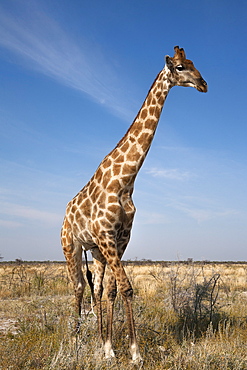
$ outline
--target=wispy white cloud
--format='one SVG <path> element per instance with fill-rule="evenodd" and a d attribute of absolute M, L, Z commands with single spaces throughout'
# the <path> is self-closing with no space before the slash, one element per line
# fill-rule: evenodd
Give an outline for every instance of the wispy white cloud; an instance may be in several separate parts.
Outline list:
<path fill-rule="evenodd" d="M 60 83 L 87 94 L 101 104 L 102 104 L 124 118 L 128 117 L 133 114 L 121 102 L 118 86 L 119 81 L 113 69 L 109 64 L 100 50 L 99 46 L 90 44 L 87 40 L 80 40 L 80 45 L 77 44 L 73 37 L 67 34 L 61 25 L 40 8 L 40 5 L 34 1 L 27 4 L 33 4 L 30 9 L 23 1 L 15 4 L 20 7 L 19 14 L 8 11 L 0 4 L 0 46 L 8 49 L 9 51 L 14 52 L 25 65 L 55 79 Z"/>
<path fill-rule="evenodd" d="M 218 206 L 209 200 L 201 199 L 196 200 L 191 198 L 183 201 L 175 200 L 171 202 L 171 206 L 176 209 L 185 214 L 189 217 L 193 219 L 198 223 L 200 223 L 214 219 L 222 219 L 228 217 L 236 216 L 239 212 L 236 210 Z M 197 203 L 197 205 L 194 204 Z"/>
<path fill-rule="evenodd" d="M 177 180 L 182 181 L 187 180 L 192 177 L 194 177 L 196 176 L 192 173 L 188 171 L 183 171 L 179 169 L 175 168 L 176 169 L 165 169 L 153 168 L 149 168 L 151 169 L 146 169 L 146 173 L 149 174 L 154 177 L 159 177 L 168 179 L 173 180 Z"/>
<path fill-rule="evenodd" d="M 41 222 L 43 225 L 46 224 L 51 226 L 54 225 L 58 225 L 61 221 L 61 215 L 51 212 L 44 211 L 31 207 L 12 203 L 6 202 L 1 202 L 0 214 L 4 219 L 2 218 L 0 222 L 3 226 L 18 227 L 23 224 L 25 220 L 37 222 Z M 7 220 L 7 218 L 17 218 L 17 220 Z"/>
<path fill-rule="evenodd" d="M 169 221 L 167 217 L 164 214 L 156 212 L 140 211 L 139 213 L 138 211 L 137 224 L 148 225 L 166 224 L 170 222 Z"/>

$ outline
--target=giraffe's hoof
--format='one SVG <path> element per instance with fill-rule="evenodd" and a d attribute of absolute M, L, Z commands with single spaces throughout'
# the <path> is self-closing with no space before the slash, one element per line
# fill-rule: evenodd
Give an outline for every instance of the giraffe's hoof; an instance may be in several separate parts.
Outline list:
<path fill-rule="evenodd" d="M 130 361 L 130 365 L 131 364 L 135 366 L 135 368 L 141 369 L 143 366 L 144 361 L 143 360 L 141 356 L 140 355 L 139 353 L 138 356 L 137 356 Z"/>
<path fill-rule="evenodd" d="M 112 348 L 111 344 L 106 342 L 104 345 L 104 349 L 105 357 L 106 360 L 113 359 L 115 358 L 115 354 Z"/>

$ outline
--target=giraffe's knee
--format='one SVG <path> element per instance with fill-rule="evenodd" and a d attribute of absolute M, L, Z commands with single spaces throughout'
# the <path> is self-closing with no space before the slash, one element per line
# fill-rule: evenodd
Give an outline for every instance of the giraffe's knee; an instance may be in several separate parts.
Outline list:
<path fill-rule="evenodd" d="M 121 293 L 124 299 L 132 299 L 133 295 L 133 288 L 130 286 L 126 287 L 121 289 Z"/>
<path fill-rule="evenodd" d="M 117 289 L 116 280 L 114 276 L 112 275 L 111 275 L 108 281 L 107 292 L 107 296 L 110 301 L 114 301 L 116 297 L 117 293 Z"/>
<path fill-rule="evenodd" d="M 85 282 L 84 278 L 78 283 L 77 287 L 77 291 L 83 293 L 86 286 L 86 282 Z"/>
<path fill-rule="evenodd" d="M 76 305 L 77 305 L 79 310 L 79 315 L 81 310 L 81 305 L 84 292 L 85 286 L 86 285 L 84 281 L 81 282 L 83 283 L 77 283 L 79 284 L 75 287 L 75 291 Z"/>
<path fill-rule="evenodd" d="M 108 290 L 107 294 L 108 298 L 110 301 L 114 301 L 116 297 L 117 293 L 117 287 L 116 286 L 112 287 L 112 288 Z"/>

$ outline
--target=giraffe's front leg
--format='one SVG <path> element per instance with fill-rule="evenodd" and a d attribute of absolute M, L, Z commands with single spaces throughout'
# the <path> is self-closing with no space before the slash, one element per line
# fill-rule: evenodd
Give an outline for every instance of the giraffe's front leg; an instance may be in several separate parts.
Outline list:
<path fill-rule="evenodd" d="M 125 306 L 129 331 L 130 351 L 132 358 L 133 363 L 134 362 L 142 361 L 137 342 L 136 335 L 135 327 L 132 308 L 132 304 L 133 290 L 123 267 L 116 248 L 114 242 L 109 242 L 108 244 L 102 243 L 99 248 L 107 261 L 117 282 L 117 285 L 121 293 Z M 109 326 L 108 331 L 108 341 L 105 348 L 108 350 L 108 353 L 112 353 L 111 343 L 112 323 L 112 319 L 113 305 L 115 298 L 110 300 L 108 295 L 108 307 L 109 311 L 108 315 L 108 322 Z"/>
<path fill-rule="evenodd" d="M 139 351 L 139 348 L 136 337 L 135 327 L 133 315 L 132 304 L 132 292 L 130 296 L 129 293 L 124 301 L 127 318 L 128 325 L 129 329 L 129 344 L 130 352 L 132 357 L 132 361 L 133 363 L 137 363 L 142 362 L 142 358 Z"/>

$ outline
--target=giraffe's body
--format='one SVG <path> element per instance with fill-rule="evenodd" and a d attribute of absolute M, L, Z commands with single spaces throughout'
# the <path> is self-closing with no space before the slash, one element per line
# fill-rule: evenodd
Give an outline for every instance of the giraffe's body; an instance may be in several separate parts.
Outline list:
<path fill-rule="evenodd" d="M 95 267 L 94 272 L 95 276 L 93 298 L 97 308 L 98 329 L 100 337 L 103 343 L 102 326 L 101 297 L 103 289 L 102 285 L 106 263 L 111 267 L 111 273 L 107 285 L 107 323 L 106 338 L 104 342 L 105 358 L 114 357 L 114 353 L 112 349 L 112 326 L 113 306 L 117 291 L 117 286 L 121 293 L 125 304 L 129 328 L 130 350 L 133 361 L 141 359 L 137 343 L 131 304 L 133 292 L 131 285 L 122 266 L 121 259 L 129 241 L 135 211 L 135 207 L 132 200 L 132 196 L 135 178 L 147 154 L 154 136 L 161 112 L 168 93 L 171 87 L 175 85 L 196 87 L 200 91 L 207 92 L 207 85 L 191 61 L 186 59 L 183 49 L 175 48 L 175 54 L 174 58 L 166 57 L 166 65 L 156 78 L 136 118 L 125 135 L 118 144 L 104 159 L 87 185 L 68 203 L 62 231 L 62 244 L 67 263 L 70 276 L 74 285 L 78 313 L 81 313 L 81 304 L 85 283 L 81 269 L 82 249 L 91 250 Z"/>

